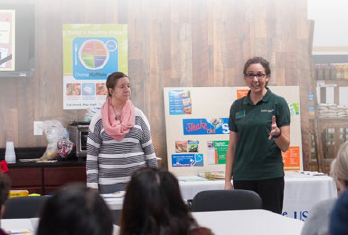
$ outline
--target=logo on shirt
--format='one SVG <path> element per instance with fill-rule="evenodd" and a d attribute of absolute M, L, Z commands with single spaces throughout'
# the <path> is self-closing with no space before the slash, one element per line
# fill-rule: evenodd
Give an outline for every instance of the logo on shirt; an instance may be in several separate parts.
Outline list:
<path fill-rule="evenodd" d="M 235 116 L 236 119 L 239 119 L 245 117 L 245 110 L 241 110 L 243 111 L 238 111 Z"/>
<path fill-rule="evenodd" d="M 266 113 L 264 112 L 269 113 L 270 113 L 274 111 L 274 109 L 261 109 L 261 111 L 260 109 L 261 113 Z"/>

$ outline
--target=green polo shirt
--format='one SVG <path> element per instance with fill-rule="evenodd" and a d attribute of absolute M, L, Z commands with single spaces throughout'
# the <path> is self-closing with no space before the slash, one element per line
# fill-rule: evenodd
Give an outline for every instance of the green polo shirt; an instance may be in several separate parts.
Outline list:
<path fill-rule="evenodd" d="M 255 106 L 250 99 L 250 90 L 248 95 L 235 101 L 232 105 L 230 110 L 229 125 L 229 129 L 238 134 L 233 171 L 233 179 L 238 180 L 255 180 L 276 178 L 284 176 L 282 156 L 281 151 L 273 139 L 268 140 L 269 134 L 271 130 L 272 116 L 276 116 L 276 122 L 278 127 L 290 125 L 290 113 L 288 105 L 284 98 L 274 94 L 268 88 L 265 96 Z"/>

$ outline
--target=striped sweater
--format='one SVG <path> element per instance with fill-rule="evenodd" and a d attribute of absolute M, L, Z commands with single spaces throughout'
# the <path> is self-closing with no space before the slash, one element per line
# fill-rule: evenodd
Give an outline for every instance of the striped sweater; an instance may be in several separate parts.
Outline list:
<path fill-rule="evenodd" d="M 121 141 L 115 140 L 106 133 L 103 127 L 101 112 L 96 113 L 92 119 L 89 128 L 89 132 L 87 142 L 87 160 L 86 164 L 87 176 L 87 186 L 92 188 L 99 189 L 99 193 L 110 193 L 121 190 L 124 190 L 126 185 L 130 179 L 132 172 L 147 165 L 151 167 L 157 167 L 157 163 L 153 145 L 152 143 L 149 123 L 143 112 L 139 109 L 135 107 L 135 126 L 129 131 Z"/>

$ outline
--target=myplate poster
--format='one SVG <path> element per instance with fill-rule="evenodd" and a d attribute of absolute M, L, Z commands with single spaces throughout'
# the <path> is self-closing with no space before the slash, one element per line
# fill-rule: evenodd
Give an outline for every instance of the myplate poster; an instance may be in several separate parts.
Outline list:
<path fill-rule="evenodd" d="M 246 95 L 248 91 L 248 87 L 182 87 L 178 88 L 164 88 L 165 116 L 166 128 L 168 163 L 168 169 L 176 175 L 196 175 L 201 172 L 221 171 L 225 171 L 226 155 L 229 139 L 229 131 L 228 122 L 230 107 L 235 100 Z M 295 86 L 276 86 L 270 87 L 271 91 L 285 98 L 288 103 L 291 114 L 291 146 L 287 152 L 283 154 L 284 170 L 302 170 L 302 156 L 301 133 L 299 105 L 300 100 L 299 95 L 299 87 Z"/>
<path fill-rule="evenodd" d="M 63 105 L 64 109 L 85 109 L 89 107 L 101 106 L 106 101 L 107 90 L 105 85 L 106 77 L 117 70 L 128 74 L 128 50 L 127 25 L 109 24 L 65 24 L 63 27 L 63 69 L 64 73 L 63 82 Z"/>

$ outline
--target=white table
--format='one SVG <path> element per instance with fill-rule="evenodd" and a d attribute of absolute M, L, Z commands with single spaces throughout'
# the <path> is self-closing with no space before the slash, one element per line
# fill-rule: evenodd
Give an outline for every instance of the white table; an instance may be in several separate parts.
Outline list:
<path fill-rule="evenodd" d="M 235 211 L 226 211 L 204 212 L 194 212 L 193 215 L 200 226 L 208 227 L 217 235 L 229 235 L 234 234 L 253 235 L 257 234 L 266 235 L 300 235 L 304 223 L 301 221 L 283 216 L 266 210 L 239 210 Z"/>
<path fill-rule="evenodd" d="M 7 231 L 20 231 L 27 230 L 25 231 L 30 231 L 33 233 L 25 233 L 29 235 L 31 234 L 34 235 L 36 231 L 39 222 L 39 218 L 31 218 L 29 219 L 1 219 L 1 228 Z M 119 226 L 115 225 L 114 224 L 113 235 L 118 235 L 119 231 Z"/>
<path fill-rule="evenodd" d="M 313 205 L 322 200 L 337 197 L 337 189 L 334 180 L 328 176 L 311 176 L 295 172 L 285 172 L 285 183 L 284 198 L 283 215 L 305 221 L 308 216 L 310 210 Z M 199 192 L 205 190 L 224 189 L 224 180 L 209 181 L 197 176 L 178 176 L 182 195 L 185 200 L 191 199 Z"/>
<path fill-rule="evenodd" d="M 34 234 L 36 230 L 38 223 L 39 218 L 32 218 L 30 219 L 1 219 L 1 228 L 7 231 L 13 231 L 24 230 L 31 231 L 33 235 Z"/>
<path fill-rule="evenodd" d="M 300 234 L 303 225 L 302 221 L 289 218 L 264 210 L 245 210 L 241 211 L 227 211 L 205 212 L 194 212 L 193 215 L 199 224 L 199 225 L 210 228 L 216 235 L 227 235 L 234 234 L 253 235 L 257 234 L 278 235 L 280 234 L 285 235 L 295 235 Z M 32 218 L 30 219 L 5 219 L 1 220 L 1 227 L 6 230 L 30 230 L 34 235 L 39 219 L 37 218 Z M 119 226 L 115 225 L 113 234 L 117 235 L 119 231 Z"/>

